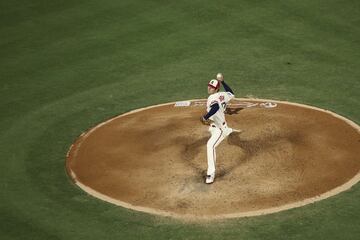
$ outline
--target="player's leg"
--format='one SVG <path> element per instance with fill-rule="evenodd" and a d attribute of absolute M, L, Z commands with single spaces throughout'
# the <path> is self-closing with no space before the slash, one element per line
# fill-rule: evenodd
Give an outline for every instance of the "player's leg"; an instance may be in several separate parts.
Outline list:
<path fill-rule="evenodd" d="M 219 139 L 221 136 L 221 132 L 219 129 L 215 128 L 211 128 L 210 130 L 211 136 L 207 143 L 207 154 L 208 166 L 207 175 L 210 175 L 214 173 L 215 171 L 215 151 L 214 151 L 216 143 Z"/>
<path fill-rule="evenodd" d="M 212 128 L 211 130 L 210 128 L 211 136 L 207 143 L 207 157 L 208 163 L 207 176 L 206 183 L 211 183 L 214 181 L 215 173 L 216 153 L 216 148 L 225 137 L 223 136 L 222 132 L 223 131 L 218 128 Z"/>
<path fill-rule="evenodd" d="M 244 130 L 240 130 L 232 128 L 227 127 L 224 129 L 224 133 L 225 137 L 226 137 L 232 133 L 242 133 L 243 131 Z"/>
<path fill-rule="evenodd" d="M 226 135 L 225 135 L 224 131 L 219 130 L 221 131 L 221 133 L 220 138 L 216 141 L 213 147 L 214 165 L 215 164 L 216 166 L 216 161 L 217 157 L 216 152 L 216 147 L 228 136 Z"/>

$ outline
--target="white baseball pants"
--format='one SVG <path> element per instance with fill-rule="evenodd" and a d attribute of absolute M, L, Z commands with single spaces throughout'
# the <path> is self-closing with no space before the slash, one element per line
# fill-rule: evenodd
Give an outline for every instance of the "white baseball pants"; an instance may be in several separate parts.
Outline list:
<path fill-rule="evenodd" d="M 207 143 L 207 156 L 208 164 L 207 175 L 210 175 L 215 174 L 216 154 L 216 147 L 233 131 L 232 128 L 228 128 L 226 125 L 223 129 L 221 129 L 212 124 L 209 128 L 209 132 L 211 133 L 211 136 Z"/>

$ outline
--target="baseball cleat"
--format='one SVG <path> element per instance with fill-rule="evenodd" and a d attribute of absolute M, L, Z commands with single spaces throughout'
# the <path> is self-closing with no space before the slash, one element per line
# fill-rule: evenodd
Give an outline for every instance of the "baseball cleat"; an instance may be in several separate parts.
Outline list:
<path fill-rule="evenodd" d="M 238 133 L 242 133 L 244 131 L 242 130 L 233 129 L 233 132 Z"/>
<path fill-rule="evenodd" d="M 210 184 L 214 182 L 215 176 L 215 174 L 210 174 L 212 175 L 207 175 L 206 178 L 206 182 L 205 180 L 206 184 Z"/>

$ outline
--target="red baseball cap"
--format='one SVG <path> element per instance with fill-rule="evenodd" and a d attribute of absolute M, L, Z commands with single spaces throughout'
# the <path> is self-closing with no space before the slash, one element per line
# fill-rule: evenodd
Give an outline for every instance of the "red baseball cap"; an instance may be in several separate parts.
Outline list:
<path fill-rule="evenodd" d="M 214 88 L 215 89 L 219 89 L 220 87 L 220 82 L 218 80 L 214 79 L 212 79 L 208 84 L 208 86 Z"/>

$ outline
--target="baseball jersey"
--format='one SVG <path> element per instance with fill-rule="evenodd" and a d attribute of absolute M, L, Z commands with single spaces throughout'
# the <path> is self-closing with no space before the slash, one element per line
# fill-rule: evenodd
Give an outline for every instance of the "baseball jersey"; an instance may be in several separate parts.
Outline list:
<path fill-rule="evenodd" d="M 207 104 L 207 112 L 209 112 L 211 108 L 212 105 L 218 103 L 219 107 L 219 110 L 213 115 L 208 119 L 212 120 L 217 127 L 221 128 L 226 124 L 224 111 L 225 112 L 227 104 L 230 100 L 234 98 L 234 95 L 230 92 L 218 92 L 213 94 L 212 94 L 208 97 Z"/>

